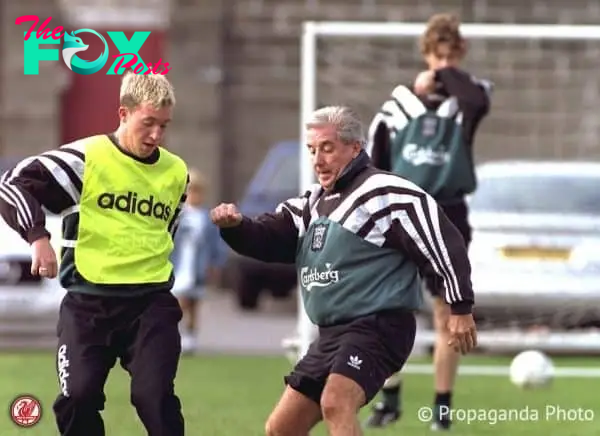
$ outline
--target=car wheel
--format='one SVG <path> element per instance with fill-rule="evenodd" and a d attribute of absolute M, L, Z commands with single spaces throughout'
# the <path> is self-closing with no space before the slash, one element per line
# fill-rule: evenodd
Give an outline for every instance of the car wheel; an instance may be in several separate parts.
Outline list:
<path fill-rule="evenodd" d="M 261 289 L 256 283 L 252 283 L 244 280 L 239 282 L 236 288 L 237 290 L 237 299 L 238 305 L 241 309 L 248 310 L 255 310 L 258 308 Z"/>
<path fill-rule="evenodd" d="M 285 299 L 294 294 L 297 286 L 297 278 L 295 269 L 286 268 L 278 271 L 271 276 L 268 285 L 271 295 L 276 299 Z"/>

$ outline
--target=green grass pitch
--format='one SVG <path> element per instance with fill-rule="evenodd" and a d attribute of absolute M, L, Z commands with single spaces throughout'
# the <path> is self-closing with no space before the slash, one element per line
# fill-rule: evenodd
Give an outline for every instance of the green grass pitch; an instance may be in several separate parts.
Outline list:
<path fill-rule="evenodd" d="M 600 426 L 600 378 L 557 378 L 551 387 L 543 390 L 523 391 L 513 386 L 505 377 L 462 375 L 459 379 L 454 402 L 461 415 L 456 418 L 452 433 L 463 436 L 478 435 L 542 436 L 598 435 Z M 182 358 L 176 389 L 182 400 L 186 422 L 186 434 L 213 436 L 263 436 L 264 421 L 281 393 L 283 376 L 291 367 L 284 358 L 259 357 L 196 356 Z M 20 354 L 0 354 L 0 403 L 6 412 L 0 418 L 0 436 L 51 436 L 57 434 L 51 407 L 57 390 L 53 354 L 24 353 Z M 141 436 L 145 433 L 129 401 L 129 384 L 127 374 L 117 365 L 111 374 L 106 389 L 107 403 L 104 415 L 108 436 Z M 401 421 L 388 429 L 367 431 L 366 434 L 385 436 L 398 435 L 408 436 L 429 434 L 427 425 L 419 421 L 418 410 L 429 406 L 432 398 L 432 375 L 407 374 L 405 378 L 404 399 L 404 415 Z M 38 396 L 43 406 L 43 416 L 41 422 L 33 428 L 19 429 L 9 419 L 9 403 L 20 393 L 30 393 Z M 464 360 L 465 364 L 489 365 L 508 364 L 508 359 L 479 357 L 470 357 Z M 596 358 L 583 359 L 554 360 L 557 366 L 596 366 Z M 312 434 L 326 436 L 322 424 Z M 362 412 L 363 418 L 368 410 Z"/>

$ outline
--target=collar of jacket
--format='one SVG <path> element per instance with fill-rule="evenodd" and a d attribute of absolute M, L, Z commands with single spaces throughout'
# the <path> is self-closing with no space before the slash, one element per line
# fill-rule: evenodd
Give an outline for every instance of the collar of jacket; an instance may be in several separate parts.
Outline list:
<path fill-rule="evenodd" d="M 370 165 L 370 158 L 364 149 L 360 151 L 359 155 L 350 162 L 342 172 L 340 176 L 339 176 L 330 192 L 337 192 L 342 190 L 346 187 L 363 171 Z"/>

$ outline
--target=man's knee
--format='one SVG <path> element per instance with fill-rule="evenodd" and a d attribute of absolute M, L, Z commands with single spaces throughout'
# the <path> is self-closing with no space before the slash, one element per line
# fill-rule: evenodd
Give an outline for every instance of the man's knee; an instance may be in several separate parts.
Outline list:
<path fill-rule="evenodd" d="M 339 418 L 342 419 L 350 414 L 356 414 L 361 407 L 365 404 L 365 393 L 362 387 L 356 382 L 348 377 L 335 373 L 330 375 L 321 399 L 321 410 L 323 417 L 326 421 L 332 421 Z"/>
<path fill-rule="evenodd" d="M 284 414 L 280 413 L 280 411 L 277 407 L 270 415 L 267 420 L 265 424 L 265 432 L 266 436 L 284 436 L 293 435 L 291 424 L 286 418 Z"/>
<path fill-rule="evenodd" d="M 166 384 L 147 384 L 137 383 L 133 382 L 131 388 L 130 401 L 138 410 L 156 413 L 168 407 L 170 402 L 178 401 L 175 396 L 173 387 Z"/>
<path fill-rule="evenodd" d="M 71 403 L 78 409 L 84 409 L 103 410 L 105 401 L 105 396 L 103 390 L 103 385 L 93 377 L 86 377 L 76 381 L 65 378 L 60 380 L 61 388 L 61 394 L 58 401 L 61 404 Z"/>
<path fill-rule="evenodd" d="M 271 414 L 267 420 L 265 424 L 265 432 L 266 436 L 285 436 L 289 434 L 290 429 L 285 427 L 283 422 L 276 417 L 278 416 Z"/>
<path fill-rule="evenodd" d="M 285 390 L 279 402 L 268 418 L 265 425 L 265 432 L 267 436 L 290 436 L 307 435 L 314 426 L 321 420 L 321 416 L 318 404 L 303 394 L 288 386 Z"/>
<path fill-rule="evenodd" d="M 287 422 L 279 416 L 272 414 L 267 420 L 265 424 L 265 436 L 291 436 L 308 435 L 310 430 L 300 426 L 296 427 Z"/>

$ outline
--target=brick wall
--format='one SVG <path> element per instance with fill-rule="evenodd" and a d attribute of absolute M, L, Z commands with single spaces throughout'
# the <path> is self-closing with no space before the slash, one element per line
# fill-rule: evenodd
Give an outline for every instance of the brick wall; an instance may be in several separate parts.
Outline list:
<path fill-rule="evenodd" d="M 1 77 L 1 117 L 0 154 L 23 157 L 55 145 L 58 139 L 60 125 L 59 118 L 59 102 L 58 97 L 65 79 L 60 69 L 54 63 L 40 62 L 40 74 L 36 76 L 23 76 L 23 36 L 30 24 L 14 25 L 17 17 L 34 13 L 44 18 L 52 16 L 51 28 L 65 24 L 55 2 L 46 0 L 30 0 L 26 2 L 2 2 L 2 45 L 3 61 L 0 65 Z"/>

